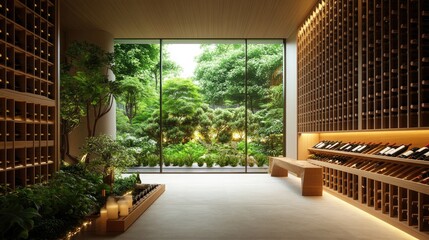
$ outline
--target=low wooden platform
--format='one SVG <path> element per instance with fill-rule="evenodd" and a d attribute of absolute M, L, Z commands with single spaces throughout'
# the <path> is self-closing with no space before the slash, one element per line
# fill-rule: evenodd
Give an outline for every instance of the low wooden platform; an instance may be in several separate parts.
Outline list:
<path fill-rule="evenodd" d="M 107 220 L 107 226 L 106 228 L 107 232 L 123 232 L 127 230 L 140 216 L 145 211 L 160 197 L 165 190 L 165 185 L 161 184 L 150 193 L 147 198 L 144 199 L 137 203 L 130 212 L 128 216 L 124 217 L 121 217 L 117 220 Z"/>
<path fill-rule="evenodd" d="M 272 177 L 288 177 L 288 171 L 292 172 L 301 179 L 302 196 L 322 196 L 323 186 L 322 167 L 317 166 L 306 161 L 297 160 L 284 157 L 269 157 L 269 171 Z"/>

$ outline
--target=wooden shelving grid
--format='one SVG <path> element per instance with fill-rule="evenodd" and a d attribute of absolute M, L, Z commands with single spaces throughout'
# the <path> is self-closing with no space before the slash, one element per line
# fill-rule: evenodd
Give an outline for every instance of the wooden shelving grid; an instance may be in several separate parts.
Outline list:
<path fill-rule="evenodd" d="M 328 0 L 320 2 L 298 32 L 298 132 L 324 132 L 348 130 L 404 129 L 429 127 L 429 2 L 424 0 Z"/>
<path fill-rule="evenodd" d="M 311 16 L 300 30 L 298 34 L 298 126 L 300 132 L 354 130 L 358 130 L 358 26 L 358 0 L 350 0 L 336 1 L 330 0 L 321 2 Z"/>
<path fill-rule="evenodd" d="M 323 167 L 325 189 L 334 193 L 339 197 L 419 238 L 429 238 L 429 185 L 417 182 L 418 176 L 429 170 L 429 162 L 361 154 L 307 148 L 318 141 L 326 140 L 372 142 L 399 142 L 421 147 L 427 145 L 427 139 L 423 136 L 429 128 L 429 0 L 321 0 L 298 31 L 297 41 L 298 59 L 298 130 L 298 159 L 305 159 L 309 152 L 333 157 L 341 156 L 347 159 L 346 163 L 336 164 L 332 162 L 313 160 L 308 161 Z M 355 167 L 360 162 L 365 162 L 365 167 Z"/>
<path fill-rule="evenodd" d="M 309 161 L 314 164 L 323 167 L 323 182 L 324 188 L 335 195 L 409 233 L 419 238 L 425 239 L 429 237 L 429 188 L 427 184 L 421 183 L 422 175 L 429 172 L 429 162 L 427 161 L 404 159 L 393 157 L 354 153 L 330 150 L 309 148 L 310 152 L 325 157 L 322 159 L 314 160 L 310 159 Z M 337 156 L 341 156 L 342 161 L 337 162 L 328 160 L 339 157 Z"/>
<path fill-rule="evenodd" d="M 57 4 L 55 0 L 0 0 L 0 7 L 0 186 L 9 190 L 14 189 L 19 186 L 27 186 L 48 180 L 57 169 L 58 146 L 57 98 L 57 82 L 56 78 L 57 66 L 56 62 L 57 50 L 56 8 Z"/>

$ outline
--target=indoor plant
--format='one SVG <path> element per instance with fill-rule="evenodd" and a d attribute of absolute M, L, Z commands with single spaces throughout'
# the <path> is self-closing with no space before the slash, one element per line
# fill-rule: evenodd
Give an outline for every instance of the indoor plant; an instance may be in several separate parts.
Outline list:
<path fill-rule="evenodd" d="M 82 159 L 86 164 L 87 168 L 92 171 L 99 172 L 103 177 L 103 182 L 107 184 L 112 188 L 114 180 L 114 171 L 122 171 L 126 167 L 133 165 L 135 160 L 133 154 L 129 153 L 126 148 L 121 145 L 110 137 L 106 135 L 101 135 L 94 137 L 88 137 L 82 149 L 83 156 Z"/>

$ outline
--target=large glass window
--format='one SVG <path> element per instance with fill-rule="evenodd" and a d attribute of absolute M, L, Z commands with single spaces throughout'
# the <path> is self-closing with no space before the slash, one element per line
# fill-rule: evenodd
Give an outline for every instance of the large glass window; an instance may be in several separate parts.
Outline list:
<path fill-rule="evenodd" d="M 118 101 L 118 136 L 130 147 L 135 148 L 138 161 L 135 170 L 146 172 L 266 172 L 268 163 L 268 155 L 283 155 L 283 47 L 282 41 L 249 40 L 161 40 L 155 44 L 142 41 L 138 44 L 120 40 L 116 45 L 114 54 L 132 54 L 127 61 L 142 63 L 136 68 L 143 68 L 141 77 L 137 79 L 142 83 L 142 97 L 139 98 L 134 120 L 130 120 L 127 113 L 128 107 L 124 101 Z M 127 53 L 115 50 L 127 49 Z M 121 81 L 127 77 L 119 76 Z M 116 62 L 119 67 L 124 63 Z M 135 53 L 139 59 L 133 59 Z"/>

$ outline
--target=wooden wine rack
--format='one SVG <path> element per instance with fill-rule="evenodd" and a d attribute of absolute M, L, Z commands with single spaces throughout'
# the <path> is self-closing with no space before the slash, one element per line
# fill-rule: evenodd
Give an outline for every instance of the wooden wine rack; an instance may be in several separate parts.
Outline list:
<path fill-rule="evenodd" d="M 391 129 L 403 129 L 429 127 L 429 2 L 425 0 L 328 0 L 320 2 L 298 32 L 298 132 L 323 132 L 348 130 Z"/>
<path fill-rule="evenodd" d="M 421 239 L 425 239 L 429 238 L 429 188 L 427 184 L 423 184 L 415 179 L 424 172 L 429 170 L 429 161 L 403 159 L 392 157 L 372 155 L 321 149 L 308 148 L 311 153 L 320 154 L 333 157 L 338 156 L 347 157 L 348 159 L 345 163 L 339 164 L 316 160 L 307 160 L 316 165 L 323 167 L 323 184 L 325 189 L 344 200 L 417 237 Z"/>
<path fill-rule="evenodd" d="M 57 4 L 55 0 L 0 0 L 0 7 L 0 185 L 8 190 L 14 189 L 19 186 L 27 186 L 48 180 L 58 168 L 58 150 L 57 91 L 57 81 L 56 77 L 57 69 L 56 59 L 57 53 L 57 21 L 56 12 Z"/>

